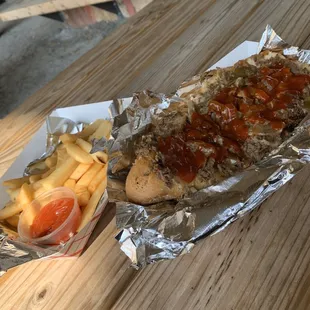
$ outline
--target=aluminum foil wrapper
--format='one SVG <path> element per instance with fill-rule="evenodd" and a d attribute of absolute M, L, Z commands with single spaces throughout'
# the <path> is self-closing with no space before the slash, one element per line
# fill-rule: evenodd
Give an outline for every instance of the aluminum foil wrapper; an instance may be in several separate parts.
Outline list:
<path fill-rule="evenodd" d="M 310 50 L 305 50 L 298 47 L 292 46 L 286 42 L 279 36 L 275 32 L 270 25 L 267 25 L 265 30 L 259 43 L 258 53 L 264 50 L 272 50 L 279 51 L 283 52 L 283 55 L 289 57 L 297 58 L 300 62 L 308 64 L 310 64 Z"/>
<path fill-rule="evenodd" d="M 147 206 L 138 205 L 127 201 L 123 184 L 133 159 L 133 150 L 136 139 L 148 130 L 156 118 L 160 118 L 160 113 L 169 107 L 172 102 L 182 102 L 180 98 L 154 94 L 150 92 L 144 92 L 135 95 L 131 105 L 120 115 L 115 118 L 113 129 L 114 139 L 104 144 L 110 151 L 112 159 L 110 163 L 109 172 L 110 180 L 119 182 L 119 187 L 113 186 L 114 182 L 111 182 L 109 190 L 109 198 L 116 201 L 117 208 L 116 215 L 116 222 L 121 231 L 116 237 L 121 245 L 121 250 L 131 259 L 133 267 L 139 268 L 151 263 L 167 259 L 172 259 L 189 252 L 197 241 L 222 230 L 235 220 L 257 207 L 266 199 L 292 178 L 306 165 L 310 162 L 310 122 L 307 117 L 295 130 L 291 137 L 262 161 L 251 167 L 217 184 L 198 191 L 188 197 L 178 201 L 169 201 Z M 295 58 L 304 63 L 310 63 L 310 51 L 302 50 L 291 46 L 282 40 L 268 24 L 259 45 L 258 53 L 266 49 L 283 51 L 284 55 Z"/>
<path fill-rule="evenodd" d="M 47 136 L 46 143 L 46 150 L 39 158 L 34 160 L 28 164 L 24 171 L 24 176 L 28 176 L 43 173 L 45 172 L 37 168 L 36 164 L 44 161 L 45 159 L 53 154 L 56 148 L 59 143 L 59 138 L 61 134 L 68 133 L 75 133 L 79 131 L 83 128 L 83 124 L 77 124 L 71 120 L 66 118 L 54 117 L 48 116 L 46 119 Z"/>

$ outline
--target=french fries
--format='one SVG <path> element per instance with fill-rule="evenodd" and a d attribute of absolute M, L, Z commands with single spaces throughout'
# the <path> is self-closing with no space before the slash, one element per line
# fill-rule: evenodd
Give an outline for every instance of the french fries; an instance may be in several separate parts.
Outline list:
<path fill-rule="evenodd" d="M 24 208 L 25 207 L 32 202 L 33 198 L 33 193 L 34 195 L 32 188 L 26 183 L 24 183 L 21 188 L 19 194 L 16 199 L 19 204 Z"/>
<path fill-rule="evenodd" d="M 85 152 L 90 153 L 92 146 L 89 142 L 84 140 L 80 138 L 79 137 L 76 141 L 76 143 L 79 147 L 85 151 Z"/>
<path fill-rule="evenodd" d="M 41 176 L 42 179 L 45 179 L 46 178 L 56 170 L 56 167 L 53 167 L 51 168 L 43 174 Z"/>
<path fill-rule="evenodd" d="M 42 180 L 39 180 L 39 181 L 32 183 L 31 186 L 34 191 L 36 191 L 43 188 L 42 184 Z"/>
<path fill-rule="evenodd" d="M 45 188 L 48 190 L 58 187 L 63 185 L 77 167 L 78 163 L 74 158 L 70 157 L 59 168 L 54 170 L 48 177 L 39 181 L 43 186 Z"/>
<path fill-rule="evenodd" d="M 74 143 L 76 141 L 77 137 L 78 136 L 71 134 L 66 134 L 68 133 L 64 134 L 59 137 L 60 141 L 64 144 L 69 143 Z"/>
<path fill-rule="evenodd" d="M 4 208 L 0 210 L 0 220 L 3 220 L 9 218 L 22 211 L 22 207 L 19 203 L 13 202 L 8 202 Z"/>
<path fill-rule="evenodd" d="M 56 168 L 59 168 L 69 157 L 68 153 L 67 152 L 65 146 L 64 148 L 64 144 L 60 144 L 62 145 L 59 145 L 56 151 L 57 159 Z"/>
<path fill-rule="evenodd" d="M 92 195 L 87 205 L 84 209 L 82 215 L 82 219 L 79 227 L 77 231 L 81 231 L 90 220 L 94 213 L 96 209 L 98 203 L 104 192 L 106 188 L 106 183 L 101 183 Z"/>
<path fill-rule="evenodd" d="M 79 206 L 83 208 L 84 206 L 85 208 L 88 203 L 91 195 L 86 186 L 76 184 L 74 190 L 77 196 L 78 200 Z"/>
<path fill-rule="evenodd" d="M 64 184 L 64 187 L 67 187 L 74 191 L 76 183 L 76 180 L 72 179 L 68 179 Z"/>
<path fill-rule="evenodd" d="M 29 179 L 29 177 L 21 177 L 23 178 L 19 178 L 3 181 L 3 183 L 2 183 L 4 187 L 13 188 L 13 189 L 21 187 L 24 183 L 28 183 Z"/>
<path fill-rule="evenodd" d="M 10 197 L 11 201 L 15 202 L 19 194 L 20 190 L 20 188 L 16 188 L 14 189 L 6 189 L 6 191 Z M 23 183 L 26 184 L 28 183 Z"/>
<path fill-rule="evenodd" d="M 108 155 L 105 153 L 101 151 L 102 152 L 97 152 L 91 155 L 97 156 L 95 157 L 97 158 L 96 162 L 102 163 L 106 164 L 108 161 Z"/>
<path fill-rule="evenodd" d="M 69 188 L 75 193 L 80 207 L 82 211 L 82 219 L 78 231 L 80 231 L 90 220 L 94 213 L 98 203 L 107 186 L 107 178 L 108 156 L 105 152 L 98 152 L 90 154 L 92 147 L 90 142 L 94 139 L 109 138 L 112 126 L 111 122 L 99 119 L 88 126 L 81 132 L 76 134 L 64 134 L 59 137 L 62 143 L 58 145 L 53 155 L 47 158 L 43 161 L 33 165 L 32 169 L 40 170 L 38 174 L 20 178 L 4 181 L 3 185 L 10 197 L 10 200 L 0 212 L 0 221 L 4 220 L 12 227 L 17 227 L 20 217 L 20 213 L 28 208 L 32 201 L 48 191 L 61 186 Z"/>
<path fill-rule="evenodd" d="M 13 216 L 6 219 L 5 221 L 9 223 L 12 226 L 16 228 L 18 226 L 19 218 L 19 214 L 17 214 L 13 215 Z"/>
<path fill-rule="evenodd" d="M 64 144 L 60 144 L 57 146 L 57 150 L 56 151 L 64 150 L 65 148 Z"/>
<path fill-rule="evenodd" d="M 100 151 L 90 154 L 94 160 L 95 161 L 98 163 L 102 164 L 106 163 L 108 159 L 108 155 L 105 153 L 101 151 Z M 77 139 L 76 142 L 76 144 L 80 146 L 85 152 L 90 153 L 91 149 L 92 149 L 92 145 L 88 142 L 82 139 Z"/>
<path fill-rule="evenodd" d="M 88 186 L 88 190 L 92 195 L 98 187 L 101 182 L 105 182 L 105 181 L 107 178 L 107 163 L 105 166 L 100 169 L 100 170 L 94 177 L 90 182 Z"/>
<path fill-rule="evenodd" d="M 33 195 L 34 199 L 37 199 L 38 197 L 46 192 L 46 189 L 42 187 L 38 188 L 37 190 L 35 190 Z"/>
<path fill-rule="evenodd" d="M 38 175 L 31 175 L 29 178 L 29 183 L 32 184 L 40 180 L 41 179 L 41 175 L 40 174 Z"/>
<path fill-rule="evenodd" d="M 91 181 L 96 175 L 100 170 L 101 169 L 101 165 L 97 163 L 94 163 L 86 173 L 77 181 L 77 185 L 81 186 L 85 186 L 87 188 Z"/>
<path fill-rule="evenodd" d="M 85 128 L 84 128 L 82 132 L 78 133 L 77 136 L 84 139 L 87 138 L 95 132 L 100 125 L 104 120 L 100 119 L 97 120 Z"/>
<path fill-rule="evenodd" d="M 103 120 L 99 126 L 93 134 L 89 136 L 88 140 L 91 141 L 94 139 L 99 139 L 103 137 L 104 137 L 107 139 L 109 139 L 112 128 L 112 124 L 110 121 L 104 120 Z"/>
<path fill-rule="evenodd" d="M 70 178 L 71 179 L 73 179 L 77 181 L 78 180 L 84 175 L 91 166 L 91 164 L 84 164 L 80 163 L 71 175 Z"/>
<path fill-rule="evenodd" d="M 78 162 L 81 163 L 85 164 L 89 164 L 93 163 L 93 159 L 91 155 L 80 148 L 77 144 L 69 143 L 65 145 L 68 155 L 69 155 Z"/>
<path fill-rule="evenodd" d="M 55 156 L 51 156 L 45 159 L 45 163 L 48 168 L 52 168 L 52 167 L 56 166 L 57 161 L 57 157 Z"/>

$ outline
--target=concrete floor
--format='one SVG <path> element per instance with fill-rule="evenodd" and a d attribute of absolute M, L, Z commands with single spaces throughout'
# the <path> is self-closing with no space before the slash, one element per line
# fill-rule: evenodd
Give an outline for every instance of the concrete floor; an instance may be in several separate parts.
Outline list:
<path fill-rule="evenodd" d="M 2 25 L 2 29 L 8 28 L 1 34 L 1 26 L 0 29 L 0 117 L 1 119 L 23 102 L 28 97 L 51 80 L 59 73 L 81 56 L 93 47 L 101 40 L 108 35 L 119 25 L 125 21 L 121 16 L 117 22 L 101 22 L 87 27 L 75 29 L 71 28 L 63 23 L 42 17 L 38 16 L 23 20 L 6 27 Z"/>

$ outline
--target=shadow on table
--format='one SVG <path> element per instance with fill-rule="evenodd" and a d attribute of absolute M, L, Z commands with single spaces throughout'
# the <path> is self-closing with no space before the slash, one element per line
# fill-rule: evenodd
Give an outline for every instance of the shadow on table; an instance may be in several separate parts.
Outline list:
<path fill-rule="evenodd" d="M 83 256 L 83 254 L 90 246 L 94 241 L 101 233 L 104 229 L 108 226 L 115 216 L 116 212 L 116 207 L 115 203 L 108 203 L 104 210 L 104 211 L 100 218 L 85 247 L 82 253 Z"/>

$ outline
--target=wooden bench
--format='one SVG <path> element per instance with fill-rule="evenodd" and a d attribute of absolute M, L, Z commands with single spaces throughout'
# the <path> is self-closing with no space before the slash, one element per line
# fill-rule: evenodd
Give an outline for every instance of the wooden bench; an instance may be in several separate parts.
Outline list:
<path fill-rule="evenodd" d="M 0 7 L 0 21 L 9 21 L 26 18 L 28 17 L 41 15 L 55 18 L 55 13 L 66 12 L 63 16 L 67 21 L 81 19 L 82 14 L 87 23 L 90 24 L 101 20 L 112 21 L 117 19 L 118 12 L 121 12 L 124 17 L 128 17 L 133 15 L 152 1 L 153 0 L 121 0 L 117 1 L 105 0 L 18 0 L 5 2 L 1 0 L 0 4 L 4 2 Z"/>

